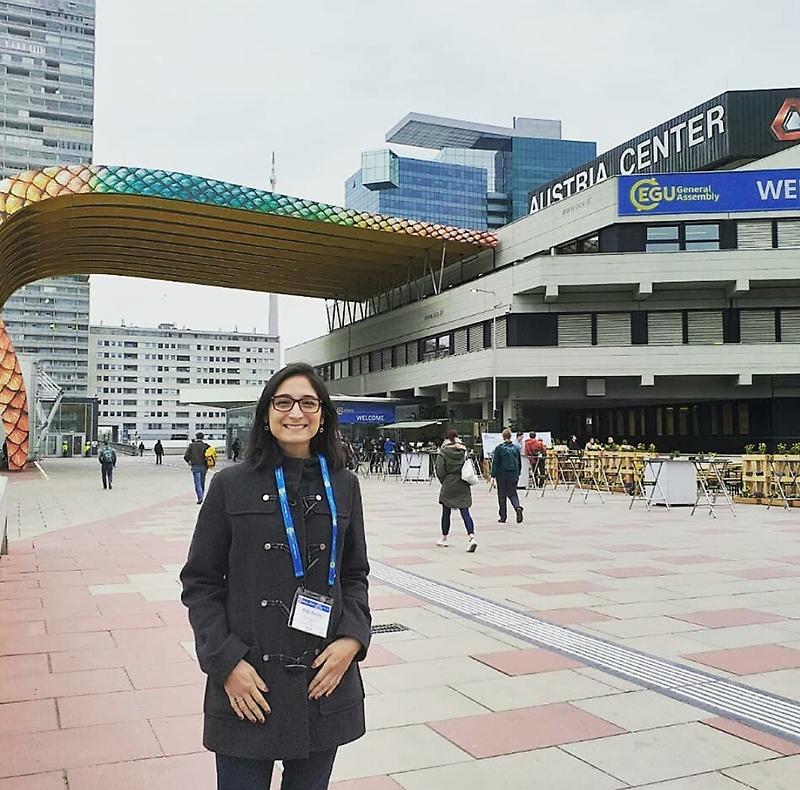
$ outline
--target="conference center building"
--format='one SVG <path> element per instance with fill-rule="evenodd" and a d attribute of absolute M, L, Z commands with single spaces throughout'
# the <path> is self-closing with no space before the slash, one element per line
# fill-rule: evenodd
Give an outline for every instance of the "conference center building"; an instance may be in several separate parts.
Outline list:
<path fill-rule="evenodd" d="M 496 231 L 497 245 L 455 265 L 431 268 L 358 309 L 345 301 L 329 304 L 330 333 L 288 350 L 288 360 L 306 360 L 320 370 L 333 394 L 424 399 L 440 418 L 473 421 L 478 431 L 495 415 L 502 424 L 586 440 L 590 437 L 656 445 L 661 450 L 737 452 L 750 443 L 800 442 L 800 88 L 726 92 L 636 137 L 531 193 L 531 214 Z"/>

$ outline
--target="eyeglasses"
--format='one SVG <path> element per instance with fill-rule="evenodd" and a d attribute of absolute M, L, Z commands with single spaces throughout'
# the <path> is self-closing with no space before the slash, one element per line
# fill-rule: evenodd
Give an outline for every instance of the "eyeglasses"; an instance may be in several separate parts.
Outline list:
<path fill-rule="evenodd" d="M 310 664 L 303 663 L 310 655 L 310 651 L 306 650 L 298 656 L 294 657 L 282 654 L 269 654 L 264 656 L 264 661 L 272 661 L 277 660 L 286 671 L 293 673 L 307 672 L 311 669 Z"/>
<path fill-rule="evenodd" d="M 297 399 L 287 395 L 280 395 L 271 397 L 271 404 L 276 411 L 285 412 L 291 412 L 295 404 L 299 404 L 300 408 L 303 413 L 309 414 L 318 413 L 321 407 L 321 402 L 318 398 L 307 396 Z"/>

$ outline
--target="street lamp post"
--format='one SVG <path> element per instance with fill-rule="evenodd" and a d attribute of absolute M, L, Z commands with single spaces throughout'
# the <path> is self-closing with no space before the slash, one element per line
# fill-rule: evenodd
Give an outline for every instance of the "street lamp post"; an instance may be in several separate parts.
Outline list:
<path fill-rule="evenodd" d="M 493 295 L 495 302 L 492 314 L 492 419 L 494 422 L 497 418 L 497 383 L 496 362 L 497 352 L 496 325 L 496 317 L 498 305 L 497 302 L 497 293 L 490 289 L 473 288 L 469 290 L 473 293 L 481 293 Z"/>

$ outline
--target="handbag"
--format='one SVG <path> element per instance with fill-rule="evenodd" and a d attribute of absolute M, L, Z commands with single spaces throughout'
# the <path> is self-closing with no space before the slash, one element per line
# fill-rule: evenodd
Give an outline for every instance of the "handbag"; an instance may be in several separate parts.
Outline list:
<path fill-rule="evenodd" d="M 477 475 L 471 459 L 467 457 L 462 466 L 460 474 L 461 480 L 472 486 L 479 484 L 479 479 Z"/>

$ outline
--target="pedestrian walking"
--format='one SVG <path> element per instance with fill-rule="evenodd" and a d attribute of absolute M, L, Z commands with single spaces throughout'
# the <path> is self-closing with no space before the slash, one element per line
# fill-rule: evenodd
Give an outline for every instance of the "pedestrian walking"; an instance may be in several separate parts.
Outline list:
<path fill-rule="evenodd" d="M 519 448 L 512 441 L 512 433 L 507 427 L 502 434 L 503 442 L 496 447 L 492 457 L 491 477 L 496 481 L 499 509 L 499 523 L 505 523 L 507 519 L 507 500 L 511 502 L 512 506 L 516 512 L 516 521 L 520 524 L 523 520 L 523 509 L 519 501 L 517 490 L 519 478 L 521 471 L 521 457 Z"/>
<path fill-rule="evenodd" d="M 184 455 L 184 459 L 190 467 L 192 473 L 195 491 L 197 499 L 197 504 L 202 504 L 204 498 L 207 470 L 208 472 L 208 465 L 206 451 L 210 449 L 210 445 L 204 441 L 204 433 L 198 432 L 195 440 L 190 443 Z"/>
<path fill-rule="evenodd" d="M 112 489 L 113 477 L 113 471 L 116 465 L 117 459 L 114 449 L 110 447 L 108 441 L 105 440 L 98 456 L 101 467 L 101 477 L 104 489 Z"/>
<path fill-rule="evenodd" d="M 474 523 L 470 513 L 470 508 L 472 504 L 471 487 L 462 477 L 461 472 L 467 457 L 466 447 L 461 443 L 457 431 L 451 428 L 446 433 L 445 440 L 435 460 L 435 473 L 441 484 L 439 502 L 442 506 L 441 525 L 441 536 L 436 545 L 440 547 L 447 547 L 450 528 L 451 511 L 458 508 L 467 533 L 467 552 L 473 553 L 478 548 L 474 533 Z"/>
<path fill-rule="evenodd" d="M 143 457 L 144 452 L 146 448 L 143 442 L 140 442 L 140 443 L 138 447 L 138 451 L 139 457 Z"/>
<path fill-rule="evenodd" d="M 65 458 L 69 456 L 69 452 L 70 448 L 69 444 L 66 440 L 62 442 L 61 450 L 62 448 L 62 457 Z"/>
<path fill-rule="evenodd" d="M 238 437 L 236 437 L 233 442 L 231 446 L 231 450 L 233 461 L 237 462 L 239 457 L 240 451 L 240 442 Z"/>
<path fill-rule="evenodd" d="M 336 410 L 318 374 L 307 364 L 296 363 L 285 367 L 269 380 L 257 405 L 245 463 L 228 467 L 215 476 L 199 516 L 186 563 L 180 575 L 201 669 L 208 675 L 204 703 L 204 746 L 216 754 L 217 790 L 264 790 L 270 786 L 275 759 L 283 761 L 283 790 L 326 790 L 338 747 L 359 738 L 365 733 L 364 690 L 358 665 L 369 647 L 371 620 L 368 599 L 368 563 L 358 477 L 345 469 Z"/>
<path fill-rule="evenodd" d="M 155 444 L 153 450 L 155 457 L 155 461 L 156 465 L 162 465 L 163 461 L 164 449 L 160 439 L 158 439 Z"/>

